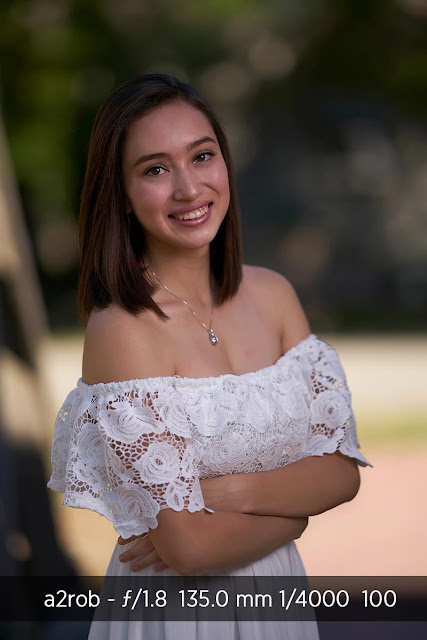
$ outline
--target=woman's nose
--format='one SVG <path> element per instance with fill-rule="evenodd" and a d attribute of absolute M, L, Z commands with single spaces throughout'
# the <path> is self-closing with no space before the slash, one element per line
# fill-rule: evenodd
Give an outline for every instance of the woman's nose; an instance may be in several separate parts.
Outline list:
<path fill-rule="evenodd" d="M 195 175 L 190 171 L 181 171 L 175 174 L 174 191 L 174 198 L 177 200 L 189 200 L 191 201 L 196 200 L 202 191 L 202 186 L 196 175 Z"/>

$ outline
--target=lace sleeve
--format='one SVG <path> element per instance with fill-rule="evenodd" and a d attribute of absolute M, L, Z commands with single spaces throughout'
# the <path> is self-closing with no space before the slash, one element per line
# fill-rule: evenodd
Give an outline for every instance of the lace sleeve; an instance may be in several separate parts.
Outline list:
<path fill-rule="evenodd" d="M 300 358 L 310 390 L 310 425 L 305 446 L 305 456 L 317 456 L 339 451 L 343 454 L 356 459 L 360 466 L 372 466 L 360 451 L 360 447 L 357 436 L 355 419 L 353 414 L 351 402 L 351 394 L 347 384 L 345 373 L 335 350 L 327 343 L 318 339 L 311 343 L 310 347 Z"/>
<path fill-rule="evenodd" d="M 88 386 L 80 379 L 77 387 L 68 396 L 57 416 L 52 443 L 52 475 L 48 485 L 52 490 L 64 492 L 64 505 L 94 510 L 111 520 L 116 531 L 125 538 L 143 533 L 157 526 L 157 513 L 164 508 L 171 508 L 177 511 L 185 509 L 192 512 L 205 508 L 195 463 L 195 452 L 187 419 L 178 393 L 171 387 L 166 393 L 148 389 L 142 380 Z"/>

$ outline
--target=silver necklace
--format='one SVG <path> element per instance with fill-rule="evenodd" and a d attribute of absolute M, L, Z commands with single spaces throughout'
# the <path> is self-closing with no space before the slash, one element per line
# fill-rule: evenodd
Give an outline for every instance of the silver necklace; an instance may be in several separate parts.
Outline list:
<path fill-rule="evenodd" d="M 215 346 L 219 343 L 219 339 L 215 334 L 212 329 L 213 309 L 213 301 L 212 304 L 211 315 L 209 328 L 200 320 L 189 304 L 189 303 L 184 300 L 175 294 L 165 285 L 161 281 L 154 271 L 149 267 L 148 267 L 150 271 L 153 275 L 156 278 L 163 288 L 187 306 L 197 321 L 208 333 L 209 341 L 211 345 Z"/>

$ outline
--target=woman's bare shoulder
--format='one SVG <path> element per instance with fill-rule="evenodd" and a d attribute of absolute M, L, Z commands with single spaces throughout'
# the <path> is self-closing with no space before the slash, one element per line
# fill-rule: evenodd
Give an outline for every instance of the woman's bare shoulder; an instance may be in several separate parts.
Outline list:
<path fill-rule="evenodd" d="M 174 364 L 167 362 L 155 320 L 152 312 L 144 312 L 136 316 L 117 306 L 113 305 L 102 309 L 94 309 L 91 313 L 86 327 L 82 365 L 82 377 L 85 382 L 90 384 L 150 377 L 156 377 L 160 375 L 174 375 Z"/>
<path fill-rule="evenodd" d="M 275 286 L 281 286 L 290 285 L 289 281 L 281 274 L 273 270 L 266 267 L 245 264 L 243 267 L 243 277 L 246 278 L 247 282 L 262 286 L 268 285 Z"/>
<path fill-rule="evenodd" d="M 248 289 L 264 304 L 267 304 L 275 307 L 280 306 L 285 306 L 288 300 L 296 295 L 293 287 L 287 278 L 281 274 L 271 269 L 263 267 L 250 265 L 243 265 L 243 281 Z"/>
<path fill-rule="evenodd" d="M 282 336 L 282 347 L 283 353 L 297 344 L 311 333 L 308 321 L 294 287 L 286 277 L 276 271 L 263 267 L 248 265 L 243 265 L 243 278 L 256 300 L 273 314 L 281 330 Z"/>

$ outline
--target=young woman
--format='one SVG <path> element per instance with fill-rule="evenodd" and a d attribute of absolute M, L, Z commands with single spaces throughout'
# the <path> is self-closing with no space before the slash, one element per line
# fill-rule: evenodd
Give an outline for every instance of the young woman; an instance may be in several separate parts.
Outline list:
<path fill-rule="evenodd" d="M 100 108 L 93 129 L 79 221 L 81 264 L 78 295 L 82 320 L 86 327 L 82 375 L 59 411 L 52 444 L 52 489 L 65 492 L 64 504 L 94 510 L 110 519 L 121 538 L 113 553 L 107 575 L 156 574 L 305 575 L 294 541 L 304 533 L 309 517 L 353 499 L 359 488 L 358 465 L 369 464 L 359 451 L 350 397 L 343 370 L 333 348 L 310 333 L 309 325 L 294 290 L 285 278 L 271 270 L 241 264 L 240 218 L 231 159 L 225 134 L 210 106 L 192 87 L 166 74 L 148 74 L 116 90 Z M 172 637 L 261 638 L 318 638 L 316 623 L 193 623 L 173 624 Z M 93 623 L 89 639 L 169 638 L 167 622 Z"/>

